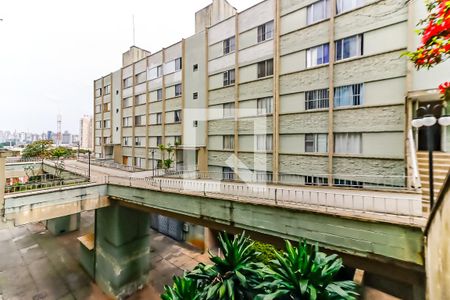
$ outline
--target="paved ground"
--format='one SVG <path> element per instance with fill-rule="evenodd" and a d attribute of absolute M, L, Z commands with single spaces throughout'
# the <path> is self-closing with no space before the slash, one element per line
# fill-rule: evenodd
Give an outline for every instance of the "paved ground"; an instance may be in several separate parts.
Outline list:
<path fill-rule="evenodd" d="M 78 262 L 79 245 L 76 238 L 92 230 L 93 226 L 93 213 L 82 213 L 82 227 L 79 231 L 56 237 L 46 230 L 43 224 L 34 224 L 18 227 L 4 226 L 0 228 L 0 300 L 25 299 L 37 300 L 44 299 L 85 299 L 100 300 L 107 299 L 86 274 Z M 208 262 L 207 256 L 188 246 L 179 243 L 151 230 L 151 268 L 149 285 L 129 299 L 135 300 L 140 299 L 158 299 L 164 285 L 171 283 L 172 275 L 181 275 L 183 271 L 191 269 L 199 262 Z"/>

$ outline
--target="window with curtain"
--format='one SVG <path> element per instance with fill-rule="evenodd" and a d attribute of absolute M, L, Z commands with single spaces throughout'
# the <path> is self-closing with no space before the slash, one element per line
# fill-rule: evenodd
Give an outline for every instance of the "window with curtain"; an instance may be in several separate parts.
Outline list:
<path fill-rule="evenodd" d="M 314 153 L 325 153 L 328 151 L 327 146 L 328 141 L 327 140 L 328 134 L 306 134 L 305 137 L 305 152 Z"/>
<path fill-rule="evenodd" d="M 308 49 L 307 48 L 306 55 L 306 64 L 307 68 L 313 67 L 315 66 L 324 64 L 329 63 L 329 45 L 328 43 Z"/>
<path fill-rule="evenodd" d="M 232 135 L 227 135 L 223 136 L 223 149 L 226 150 L 233 150 L 234 148 L 234 136 Z"/>
<path fill-rule="evenodd" d="M 233 170 L 229 167 L 222 167 L 222 176 L 223 180 L 233 180 L 234 178 L 234 174 Z"/>
<path fill-rule="evenodd" d="M 265 97 L 267 98 L 263 98 L 257 99 L 257 114 L 259 115 L 263 115 L 272 113 L 273 107 L 273 98 L 271 97 Z"/>
<path fill-rule="evenodd" d="M 335 133 L 334 138 L 334 147 L 335 153 L 340 154 L 361 154 L 362 152 L 362 134 L 360 133 Z"/>
<path fill-rule="evenodd" d="M 363 85 L 361 82 L 360 84 L 356 84 L 338 87 L 334 88 L 334 107 L 351 106 L 357 106 L 363 104 Z"/>
<path fill-rule="evenodd" d="M 234 103 L 227 103 L 223 104 L 223 117 L 233 117 L 234 115 Z"/>
<path fill-rule="evenodd" d="M 363 55 L 363 36 L 364 35 L 360 34 L 337 40 L 335 43 L 335 57 L 336 61 L 337 61 L 349 58 Z"/>
<path fill-rule="evenodd" d="M 305 110 L 328 108 L 329 106 L 329 89 L 327 88 L 323 89 L 308 91 L 305 92 Z"/>
<path fill-rule="evenodd" d="M 339 14 L 364 5 L 365 4 L 365 0 L 337 0 L 336 3 L 336 13 Z"/>
<path fill-rule="evenodd" d="M 330 14 L 329 5 L 329 0 L 322 0 L 312 4 L 307 7 L 307 24 L 309 25 L 324 19 L 328 18 Z"/>
<path fill-rule="evenodd" d="M 269 21 L 271 22 L 268 22 L 259 26 L 258 27 L 258 34 L 257 39 L 258 43 L 272 38 L 273 36 L 273 31 L 274 25 L 273 21 Z"/>
<path fill-rule="evenodd" d="M 259 151 L 272 151 L 272 135 L 256 135 L 256 150 Z"/>

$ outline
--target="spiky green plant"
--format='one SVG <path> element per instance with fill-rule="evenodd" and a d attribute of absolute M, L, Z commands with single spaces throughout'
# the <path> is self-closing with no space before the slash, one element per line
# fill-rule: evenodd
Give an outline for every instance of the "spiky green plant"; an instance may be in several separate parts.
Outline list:
<path fill-rule="evenodd" d="M 263 278 L 262 270 L 265 265 L 255 262 L 258 254 L 253 247 L 253 242 L 244 233 L 240 235 L 235 235 L 231 242 L 226 234 L 219 234 L 219 246 L 223 254 L 223 258 L 210 254 L 210 260 L 215 264 L 209 265 L 199 264 L 187 277 L 197 280 L 198 283 L 204 290 L 202 297 L 207 300 L 212 299 L 216 300 L 253 299 L 254 293 L 254 287 L 260 283 Z"/>
<path fill-rule="evenodd" d="M 265 289 L 267 293 L 258 295 L 254 298 L 258 300 L 287 299 L 294 299 L 298 300 L 305 299 L 315 300 L 330 299 L 343 299 L 350 300 L 357 299 L 358 293 L 356 292 L 357 286 L 353 281 L 335 281 L 336 275 L 343 266 L 342 259 L 335 255 L 328 256 L 324 253 L 320 252 L 317 245 L 313 246 L 309 246 L 304 242 L 300 242 L 298 247 L 293 247 L 289 241 L 286 241 L 286 251 L 281 253 L 277 251 L 275 252 L 276 258 L 270 266 L 265 269 L 266 276 L 261 284 L 257 288 Z"/>
<path fill-rule="evenodd" d="M 193 280 L 186 277 L 181 277 L 173 276 L 173 285 L 164 287 L 165 290 L 163 294 L 161 294 L 161 300 L 200 300 L 201 291 L 198 287 L 196 281 Z"/>

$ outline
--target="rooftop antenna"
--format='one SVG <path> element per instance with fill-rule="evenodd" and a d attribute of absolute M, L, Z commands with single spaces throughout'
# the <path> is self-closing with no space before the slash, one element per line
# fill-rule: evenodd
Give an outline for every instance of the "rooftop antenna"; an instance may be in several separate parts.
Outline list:
<path fill-rule="evenodd" d="M 135 22 L 134 13 L 132 16 L 133 33 L 133 47 L 135 44 Z"/>

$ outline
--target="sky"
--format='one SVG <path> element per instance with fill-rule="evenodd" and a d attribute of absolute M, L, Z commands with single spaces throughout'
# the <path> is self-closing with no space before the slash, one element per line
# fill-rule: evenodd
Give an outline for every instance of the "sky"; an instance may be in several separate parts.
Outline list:
<path fill-rule="evenodd" d="M 195 12 L 210 4 L 212 0 L 121 0 L 0 0 L 0 42 L 0 130 L 21 131 L 40 133 L 50 130 L 56 131 L 57 114 L 62 114 L 62 131 L 67 130 L 75 135 L 79 130 L 79 120 L 85 114 L 92 114 L 93 100 L 92 84 L 94 80 L 121 67 L 122 53 L 128 50 L 133 43 L 133 14 L 135 26 L 135 45 L 153 53 L 195 33 Z M 241 11 L 262 0 L 229 0 L 229 3 Z"/>

